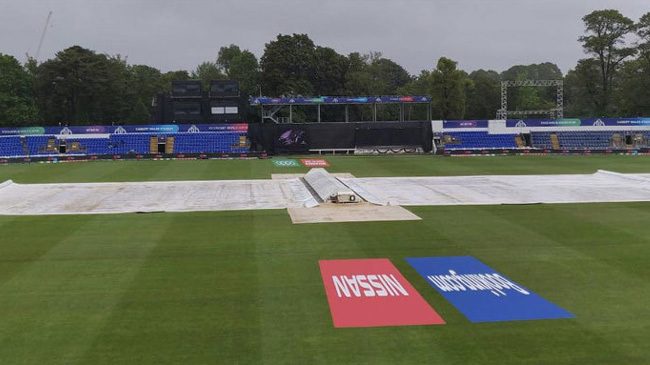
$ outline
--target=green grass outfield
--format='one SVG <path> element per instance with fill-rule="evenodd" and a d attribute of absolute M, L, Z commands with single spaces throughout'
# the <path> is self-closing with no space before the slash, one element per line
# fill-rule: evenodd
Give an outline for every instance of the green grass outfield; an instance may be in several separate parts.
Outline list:
<path fill-rule="evenodd" d="M 410 207 L 423 221 L 292 225 L 285 210 L 198 213 L 53 216 L 0 216 L 0 364 L 213 364 L 218 363 L 383 364 L 649 364 L 650 358 L 650 203 L 502 206 Z M 334 329 L 318 266 L 318 259 L 379 258 L 389 258 L 446 321 L 447 325 L 343 329 Z M 577 316 L 573 319 L 488 323 L 471 323 L 406 264 L 403 257 L 471 255 Z M 358 176 L 449 175 L 560 173 L 592 173 L 598 169 L 650 173 L 650 156 L 544 156 L 451 158 L 416 156 L 328 157 L 332 172 L 350 172 Z M 225 161 L 130 161 L 0 166 L 0 182 L 10 178 L 19 183 L 258 178 L 269 178 L 271 173 L 300 172 L 305 168 L 275 168 L 269 160 L 229 160 Z"/>

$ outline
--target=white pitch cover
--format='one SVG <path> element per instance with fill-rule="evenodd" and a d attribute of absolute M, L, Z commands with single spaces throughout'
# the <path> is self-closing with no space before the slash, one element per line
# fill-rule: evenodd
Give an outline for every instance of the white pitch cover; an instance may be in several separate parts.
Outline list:
<path fill-rule="evenodd" d="M 296 185 L 296 180 L 263 180 L 177 181 L 161 182 L 70 183 L 60 184 L 20 184 L 9 181 L 0 184 L 0 215 L 98 214 L 113 213 L 173 211 L 210 211 L 299 208 L 313 205 L 303 186 Z M 650 174 L 623 174 L 600 171 L 592 174 L 540 175 L 502 175 L 427 177 L 383 177 L 343 179 L 365 196 L 369 194 L 393 205 L 413 206 L 442 205 L 488 205 L 511 204 L 616 202 L 650 201 Z M 332 190 L 322 190 L 326 197 Z M 346 190 L 351 190 L 336 180 Z"/>

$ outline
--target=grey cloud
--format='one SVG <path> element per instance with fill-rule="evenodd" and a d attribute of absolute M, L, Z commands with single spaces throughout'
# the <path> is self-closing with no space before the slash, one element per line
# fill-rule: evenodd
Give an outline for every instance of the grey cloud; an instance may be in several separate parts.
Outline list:
<path fill-rule="evenodd" d="M 179 69 L 193 70 L 200 62 L 215 59 L 219 47 L 233 43 L 250 50 L 260 57 L 266 44 L 280 33 L 306 33 L 319 45 L 331 47 L 341 53 L 378 51 L 402 65 L 414 75 L 423 69 L 432 69 L 440 56 L 447 56 L 459 62 L 460 67 L 468 71 L 483 68 L 501 71 L 515 64 L 554 62 L 566 71 L 584 56 L 577 39 L 583 33 L 582 16 L 596 9 L 615 8 L 635 20 L 650 9 L 646 0 L 630 0 L 613 2 L 609 0 L 432 0 L 428 1 L 344 0 L 317 1 L 313 0 L 237 1 L 70 0 L 18 1 L 0 0 L 0 52 L 11 54 L 24 61 L 26 51 L 34 55 L 48 10 L 54 12 L 52 26 L 48 31 L 41 53 L 41 60 L 53 57 L 56 52 L 76 44 L 104 53 L 127 56 L 129 62 L 147 64 L 165 71 Z"/>

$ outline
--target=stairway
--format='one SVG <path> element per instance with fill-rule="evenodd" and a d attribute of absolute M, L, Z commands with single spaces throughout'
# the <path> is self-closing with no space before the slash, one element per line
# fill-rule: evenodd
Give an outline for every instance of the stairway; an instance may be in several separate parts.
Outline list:
<path fill-rule="evenodd" d="M 517 135 L 516 137 L 515 135 L 515 141 L 517 145 L 518 148 L 523 148 L 527 146 L 521 137 L 522 136 Z"/>
<path fill-rule="evenodd" d="M 71 142 L 71 143 L 67 151 L 68 152 L 79 152 L 81 151 L 81 147 L 80 142 Z"/>
<path fill-rule="evenodd" d="M 165 152 L 166 154 L 170 154 L 174 153 L 174 137 L 172 136 L 166 138 L 165 148 Z"/>
<path fill-rule="evenodd" d="M 642 133 L 636 133 L 634 137 L 634 148 L 638 148 L 647 146 L 648 142 L 648 141 Z"/>
<path fill-rule="evenodd" d="M 614 134 L 613 134 L 610 140 L 610 146 L 613 148 L 622 148 L 624 147 L 623 138 L 620 133 L 616 133 Z"/>
<path fill-rule="evenodd" d="M 46 147 L 46 152 L 57 152 L 56 139 L 52 138 L 50 139 L 48 139 Z"/>
<path fill-rule="evenodd" d="M 150 138 L 150 154 L 157 154 L 158 152 L 158 137 L 154 136 L 153 136 L 151 137 Z"/>
<path fill-rule="evenodd" d="M 242 135 L 240 136 L 239 137 L 239 144 L 238 148 L 248 148 L 250 147 L 250 143 L 247 135 Z"/>
<path fill-rule="evenodd" d="M 557 134 L 551 134 L 550 137 L 552 148 L 556 150 L 560 149 L 560 145 L 559 140 Z"/>
<path fill-rule="evenodd" d="M 29 149 L 27 145 L 26 140 L 24 136 L 21 136 L 20 139 L 21 146 L 24 154 L 26 156 L 27 156 L 31 153 L 29 153 Z"/>

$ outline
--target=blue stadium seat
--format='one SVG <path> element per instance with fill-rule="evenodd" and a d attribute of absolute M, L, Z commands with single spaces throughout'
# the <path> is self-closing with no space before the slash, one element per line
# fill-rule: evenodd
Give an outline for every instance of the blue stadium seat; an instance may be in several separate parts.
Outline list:
<path fill-rule="evenodd" d="M 174 137 L 174 153 L 244 153 L 249 152 L 249 148 L 245 146 L 240 146 L 240 137 L 247 136 L 247 132 L 235 131 L 223 131 L 219 132 L 179 133 L 162 135 L 158 134 L 140 133 L 112 134 L 107 138 L 76 138 L 72 135 L 66 139 L 67 155 L 99 155 L 150 154 L 150 137 Z M 7 157 L 58 155 L 61 140 L 57 140 L 54 148 L 47 152 L 47 144 L 49 140 L 58 138 L 53 135 L 39 135 L 35 136 L 8 136 L 0 137 L 0 156 Z M 79 143 L 79 151 L 70 151 L 72 143 Z M 24 149 L 20 138 L 24 138 L 25 148 Z"/>
<path fill-rule="evenodd" d="M 24 156 L 24 152 L 20 140 L 20 136 L 7 136 L 5 137 L 0 137 L 0 156 L 5 157 L 11 157 Z"/>
<path fill-rule="evenodd" d="M 446 132 L 444 135 L 443 140 L 447 141 L 451 140 L 452 142 L 445 143 L 445 149 L 449 150 L 464 149 L 514 149 L 518 148 L 513 134 L 490 134 L 487 132 Z"/>
<path fill-rule="evenodd" d="M 615 131 L 554 131 L 550 132 L 531 132 L 533 147 L 537 148 L 552 149 L 551 135 L 556 134 L 561 149 L 572 150 L 602 150 L 617 147 L 613 145 L 613 138 L 615 134 L 620 135 L 625 141 L 625 135 L 631 132 Z M 633 135 L 640 134 L 644 136 L 646 141 L 648 140 L 648 132 L 634 132 Z"/>

